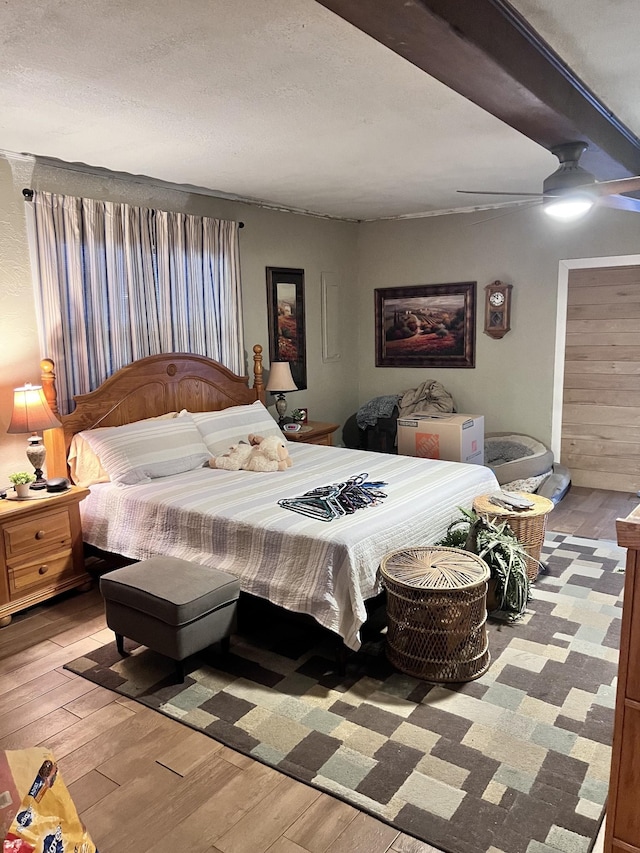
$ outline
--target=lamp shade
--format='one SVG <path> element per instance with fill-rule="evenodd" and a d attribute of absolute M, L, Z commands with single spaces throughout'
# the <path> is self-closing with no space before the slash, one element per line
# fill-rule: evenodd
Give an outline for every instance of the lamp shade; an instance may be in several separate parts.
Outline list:
<path fill-rule="evenodd" d="M 36 432 L 61 426 L 60 422 L 53 414 L 46 400 L 42 387 L 28 384 L 14 390 L 14 398 L 12 416 L 7 433 L 21 433 Z"/>
<path fill-rule="evenodd" d="M 269 379 L 266 386 L 266 390 L 273 393 L 278 393 L 294 391 L 298 390 L 295 384 L 292 376 L 289 362 L 271 362 L 270 367 Z"/>

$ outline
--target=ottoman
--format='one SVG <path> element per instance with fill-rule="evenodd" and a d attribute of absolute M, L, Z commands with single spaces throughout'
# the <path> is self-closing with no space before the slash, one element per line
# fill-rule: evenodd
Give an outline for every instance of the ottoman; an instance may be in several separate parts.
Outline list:
<path fill-rule="evenodd" d="M 184 660 L 191 655 L 221 641 L 223 650 L 228 650 L 230 634 L 235 630 L 237 604 L 240 588 L 239 580 L 226 572 L 173 557 L 154 557 L 104 574 L 100 580 L 100 589 L 104 598 L 107 625 L 115 632 L 118 651 L 124 655 L 124 636 L 176 661 L 176 669 L 179 680 L 184 681 Z"/>

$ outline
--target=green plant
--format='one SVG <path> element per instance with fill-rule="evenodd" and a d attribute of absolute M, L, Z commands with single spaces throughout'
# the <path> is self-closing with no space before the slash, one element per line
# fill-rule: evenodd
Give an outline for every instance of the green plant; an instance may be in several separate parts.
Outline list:
<path fill-rule="evenodd" d="M 292 418 L 296 421 L 300 421 L 304 420 L 304 412 L 297 408 L 292 411 Z"/>
<path fill-rule="evenodd" d="M 455 521 L 448 527 L 446 535 L 437 544 L 441 546 L 461 548 L 477 555 L 486 562 L 491 574 L 489 587 L 496 607 L 488 600 L 488 609 L 492 616 L 515 621 L 524 615 L 527 603 L 530 599 L 530 586 L 526 561 L 527 553 L 506 522 L 496 523 L 483 518 L 473 511 L 461 509 L 463 516 Z"/>
<path fill-rule="evenodd" d="M 27 472 L 19 472 L 15 473 L 11 473 L 8 478 L 11 483 L 15 484 L 29 484 L 35 481 L 36 477 L 32 474 Z"/>

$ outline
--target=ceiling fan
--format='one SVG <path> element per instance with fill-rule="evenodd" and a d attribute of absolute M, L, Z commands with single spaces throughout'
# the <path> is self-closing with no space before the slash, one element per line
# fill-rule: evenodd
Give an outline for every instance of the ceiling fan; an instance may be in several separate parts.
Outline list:
<path fill-rule="evenodd" d="M 520 199 L 530 198 L 539 200 L 544 206 L 545 213 L 552 217 L 563 220 L 571 220 L 576 219 L 588 212 L 595 203 L 614 208 L 640 212 L 640 199 L 630 198 L 622 194 L 640 191 L 640 176 L 598 182 L 594 176 L 579 165 L 579 159 L 588 146 L 584 141 L 559 144 L 549 149 L 559 160 L 559 167 L 543 181 L 542 193 L 457 190 L 458 193 L 509 196 L 516 196 Z"/>

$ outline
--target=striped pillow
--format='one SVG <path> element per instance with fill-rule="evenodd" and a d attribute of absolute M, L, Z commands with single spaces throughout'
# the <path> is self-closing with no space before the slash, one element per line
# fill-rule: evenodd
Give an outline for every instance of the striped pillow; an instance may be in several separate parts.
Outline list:
<path fill-rule="evenodd" d="M 250 405 L 232 407 L 219 411 L 195 413 L 190 414 L 197 426 L 211 455 L 216 456 L 227 451 L 231 445 L 247 439 L 248 434 L 252 433 L 264 437 L 271 435 L 282 437 L 282 433 L 277 424 L 260 400 Z"/>
<path fill-rule="evenodd" d="M 99 458 L 79 432 L 72 438 L 67 461 L 73 483 L 86 487 L 96 484 L 110 481 L 109 474 L 104 470 Z M 158 420 L 173 419 L 178 416 L 178 411 L 142 420 Z"/>
<path fill-rule="evenodd" d="M 80 433 L 98 456 L 111 481 L 123 485 L 130 485 L 195 469 L 204 465 L 211 455 L 206 446 L 198 429 L 189 415 L 169 420 L 147 420 L 117 427 L 89 430 Z"/>

